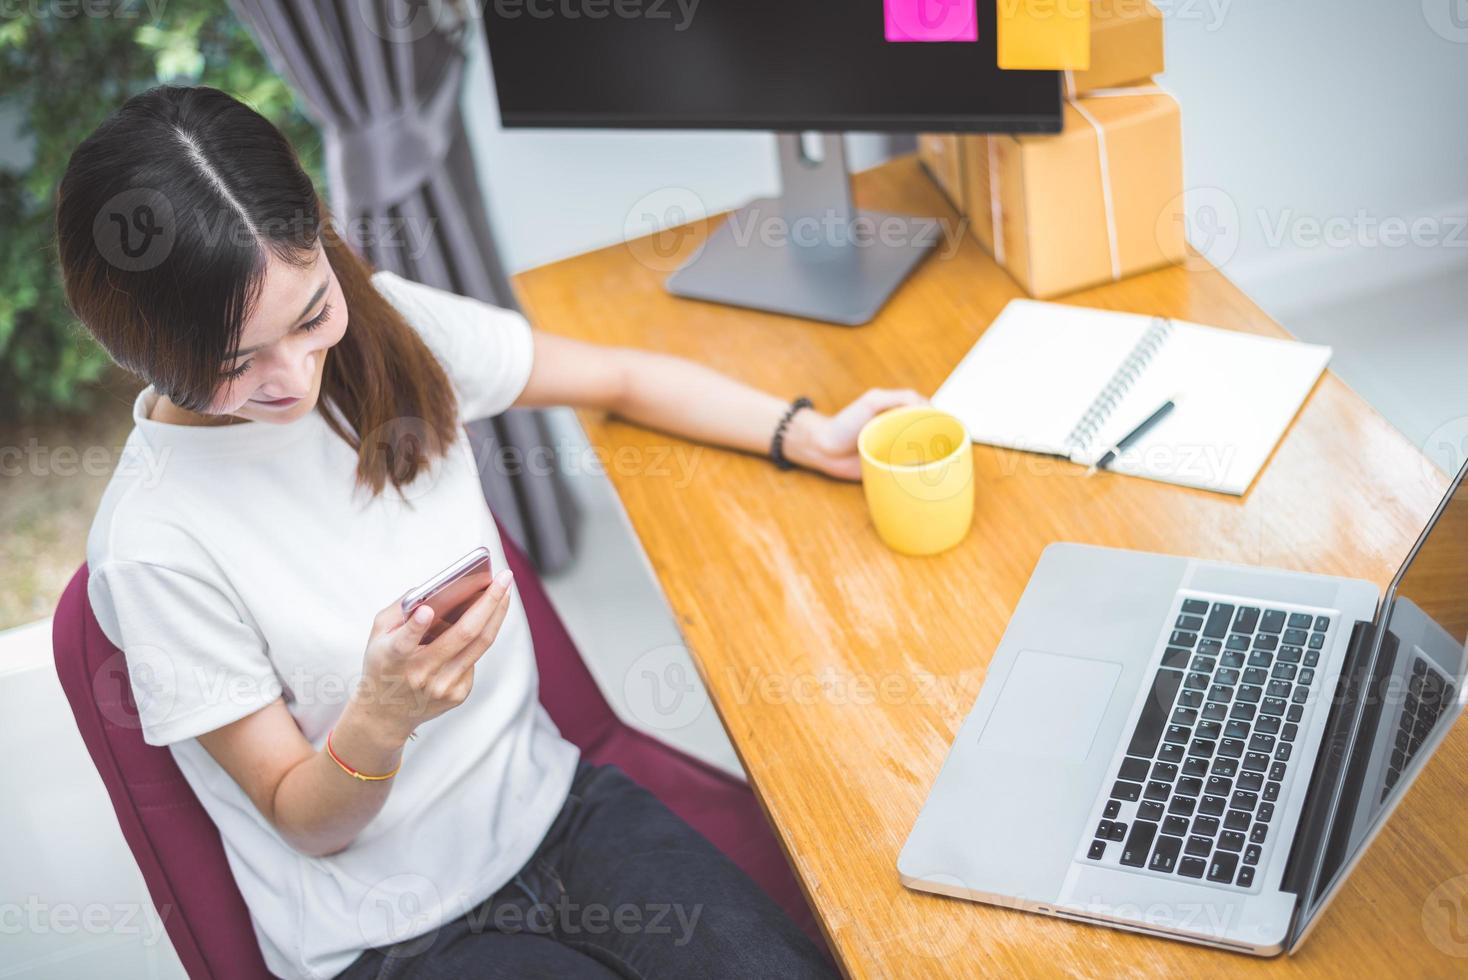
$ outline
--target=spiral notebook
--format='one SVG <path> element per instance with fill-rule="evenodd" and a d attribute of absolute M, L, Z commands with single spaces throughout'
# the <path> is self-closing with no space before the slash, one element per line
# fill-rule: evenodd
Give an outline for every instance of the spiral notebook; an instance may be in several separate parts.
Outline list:
<path fill-rule="evenodd" d="M 1093 464 L 1170 399 L 1176 408 L 1108 465 L 1111 471 L 1232 494 L 1244 494 L 1316 383 L 1331 356 L 1330 348 L 1160 318 L 1025 300 L 1011 301 L 933 396 L 932 404 L 959 417 L 977 442 L 1065 457 L 1083 465 Z"/>

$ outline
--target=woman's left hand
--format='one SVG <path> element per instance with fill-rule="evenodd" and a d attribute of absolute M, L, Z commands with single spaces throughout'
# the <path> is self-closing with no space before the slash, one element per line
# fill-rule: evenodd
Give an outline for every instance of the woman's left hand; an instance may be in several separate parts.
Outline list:
<path fill-rule="evenodd" d="M 792 419 L 784 441 L 784 455 L 793 463 L 839 479 L 856 480 L 861 476 L 860 458 L 857 448 L 858 434 L 866 423 L 880 413 L 893 408 L 926 403 L 927 399 L 911 390 L 870 389 L 835 415 L 827 416 L 810 409 L 799 411 Z"/>

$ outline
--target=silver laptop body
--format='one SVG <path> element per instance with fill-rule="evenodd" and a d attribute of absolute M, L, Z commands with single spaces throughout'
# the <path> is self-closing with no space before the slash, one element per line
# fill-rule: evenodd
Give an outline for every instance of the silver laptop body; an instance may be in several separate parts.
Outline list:
<path fill-rule="evenodd" d="M 1461 472 L 1382 603 L 1370 582 L 1073 544 L 1047 547 L 992 659 L 982 690 L 957 737 L 897 862 L 903 883 L 910 888 L 1261 955 L 1273 955 L 1297 945 L 1460 711 L 1466 623 L 1439 624 L 1401 585 L 1414 563 L 1463 561 L 1468 552 L 1468 497 Z M 1402 693 L 1383 699 L 1360 698 L 1350 680 L 1366 684 L 1398 683 Z M 1336 748 L 1320 766 L 1323 744 Z"/>

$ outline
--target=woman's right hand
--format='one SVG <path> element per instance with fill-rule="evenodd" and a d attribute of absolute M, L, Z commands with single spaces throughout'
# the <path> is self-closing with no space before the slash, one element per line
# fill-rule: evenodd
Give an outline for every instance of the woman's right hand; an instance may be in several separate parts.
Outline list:
<path fill-rule="evenodd" d="M 364 659 L 363 674 L 354 698 L 358 710 L 380 737 L 402 744 L 419 725 L 463 703 L 472 689 L 475 665 L 494 641 L 509 609 L 512 575 L 507 568 L 495 575 L 489 587 L 449 626 L 430 643 L 420 643 L 435 619 L 432 610 L 422 605 L 405 621 L 398 601 L 376 614 Z"/>

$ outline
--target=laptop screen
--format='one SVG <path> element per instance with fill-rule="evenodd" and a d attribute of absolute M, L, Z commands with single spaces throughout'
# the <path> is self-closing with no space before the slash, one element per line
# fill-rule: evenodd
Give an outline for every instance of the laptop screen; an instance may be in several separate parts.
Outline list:
<path fill-rule="evenodd" d="M 1343 703 L 1358 725 L 1329 782 L 1340 787 L 1336 807 L 1328 823 L 1320 872 L 1297 921 L 1296 937 L 1301 934 L 1336 880 L 1370 838 L 1382 818 L 1424 764 L 1443 731 L 1458 718 L 1464 686 L 1465 645 L 1468 641 L 1468 487 L 1464 484 L 1465 465 L 1387 594 L 1377 621 L 1380 631 L 1374 655 L 1361 664 L 1360 683 Z M 1320 765 L 1329 765 L 1328 752 Z"/>

